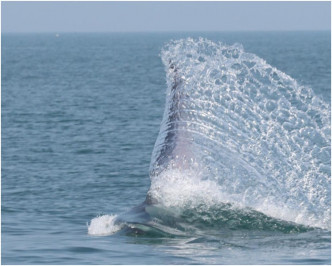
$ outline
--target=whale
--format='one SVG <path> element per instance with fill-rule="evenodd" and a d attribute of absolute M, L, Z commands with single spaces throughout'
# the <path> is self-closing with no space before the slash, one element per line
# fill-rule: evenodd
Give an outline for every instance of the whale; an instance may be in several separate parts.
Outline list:
<path fill-rule="evenodd" d="M 149 173 L 151 184 L 142 203 L 125 213 L 119 214 L 112 221 L 116 226 L 121 225 L 127 233 L 143 234 L 167 225 L 162 231 L 172 230 L 183 224 L 190 227 L 194 218 L 208 220 L 213 224 L 227 228 L 257 228 L 257 220 L 263 229 L 287 231 L 301 230 L 307 226 L 330 228 L 330 172 L 328 147 L 330 142 L 330 114 L 329 107 L 312 93 L 310 88 L 304 87 L 286 74 L 269 65 L 265 61 L 253 54 L 246 53 L 241 46 L 218 44 L 202 39 L 197 40 L 187 39 L 170 42 L 162 51 L 162 60 L 165 67 L 167 87 L 164 112 L 159 131 L 152 153 Z M 321 152 L 318 158 L 313 152 L 309 153 L 305 149 L 318 147 Z M 305 140 L 308 147 L 301 147 Z"/>
<path fill-rule="evenodd" d="M 150 172 L 150 176 L 155 176 L 172 164 L 172 167 L 184 168 L 188 167 L 188 161 L 195 156 L 194 155 L 191 149 L 191 144 L 190 142 L 191 136 L 186 127 L 186 120 L 188 120 L 187 113 L 185 112 L 186 108 L 186 103 L 190 100 L 188 95 L 181 89 L 185 81 L 180 75 L 178 67 L 171 61 L 169 61 L 168 71 L 170 76 L 172 76 L 172 83 L 170 87 L 169 97 L 167 99 L 165 111 L 163 120 L 159 134 L 161 138 L 158 137 L 159 141 L 156 141 L 154 155 L 156 159 L 151 161 Z M 166 132 L 165 136 L 162 132 Z"/>
<path fill-rule="evenodd" d="M 171 77 L 172 83 L 169 87 L 170 89 L 168 97 L 166 97 L 166 105 L 162 123 L 161 123 L 159 135 L 156 141 L 152 156 L 149 174 L 151 178 L 156 178 L 164 171 L 170 168 L 175 169 L 175 168 L 183 170 L 191 167 L 191 163 L 195 157 L 191 141 L 192 137 L 187 128 L 188 115 L 186 111 L 187 109 L 187 103 L 190 102 L 190 97 L 182 88 L 185 82 L 184 78 L 181 75 L 179 69 L 174 62 L 170 60 L 168 63 L 168 73 Z M 150 193 L 148 192 L 144 204 L 157 204 L 156 200 L 152 198 Z"/>

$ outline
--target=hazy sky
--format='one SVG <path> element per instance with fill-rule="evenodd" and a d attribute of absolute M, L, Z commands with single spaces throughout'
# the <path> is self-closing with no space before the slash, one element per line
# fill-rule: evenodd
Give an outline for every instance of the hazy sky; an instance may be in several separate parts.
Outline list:
<path fill-rule="evenodd" d="M 330 30 L 331 13 L 330 2 L 2 2 L 2 32 L 98 32 L 121 31 L 198 31 L 253 30 Z"/>

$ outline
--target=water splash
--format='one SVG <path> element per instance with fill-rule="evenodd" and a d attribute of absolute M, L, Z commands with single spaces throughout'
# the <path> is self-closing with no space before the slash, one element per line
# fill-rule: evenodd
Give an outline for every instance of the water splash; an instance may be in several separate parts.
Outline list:
<path fill-rule="evenodd" d="M 203 39 L 194 40 L 190 38 L 171 42 L 162 49 L 162 59 L 165 66 L 168 86 L 165 111 L 160 131 L 152 156 L 150 169 L 151 187 L 148 193 L 148 200 L 165 206 L 192 207 L 204 204 L 208 206 L 227 203 L 240 207 L 248 207 L 273 217 L 306 225 L 330 229 L 330 157 L 330 106 L 315 95 L 310 88 L 300 85 L 291 77 L 271 66 L 255 55 L 244 52 L 242 46 L 237 44 L 230 46 Z"/>
<path fill-rule="evenodd" d="M 117 215 L 102 215 L 91 220 L 90 224 L 88 226 L 88 233 L 89 235 L 98 236 L 102 236 L 109 235 L 113 234 L 118 231 L 122 228 L 122 224 L 116 224 Z"/>

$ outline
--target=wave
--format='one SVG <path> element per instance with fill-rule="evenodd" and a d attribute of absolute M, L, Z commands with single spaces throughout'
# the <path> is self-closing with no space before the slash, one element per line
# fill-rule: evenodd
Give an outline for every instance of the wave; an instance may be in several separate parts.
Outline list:
<path fill-rule="evenodd" d="M 110 234 L 118 231 L 137 234 L 166 236 L 178 236 L 210 230 L 244 229 L 289 232 L 301 232 L 316 227 L 330 230 L 331 202 L 330 178 L 331 174 L 330 133 L 330 105 L 315 95 L 311 88 L 299 84 L 286 74 L 269 65 L 262 59 L 253 54 L 246 53 L 240 44 L 228 45 L 203 39 L 193 39 L 189 38 L 170 42 L 163 48 L 161 55 L 166 70 L 167 88 L 165 110 L 159 133 L 152 155 L 150 167 L 151 186 L 144 203 L 130 212 L 116 217 L 99 217 L 89 225 L 89 234 Z M 99 223 L 112 225 L 99 231 L 95 229 Z"/>

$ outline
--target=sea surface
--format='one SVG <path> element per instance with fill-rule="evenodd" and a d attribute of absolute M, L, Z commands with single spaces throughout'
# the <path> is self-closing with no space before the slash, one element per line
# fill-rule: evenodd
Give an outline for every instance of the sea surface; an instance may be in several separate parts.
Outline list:
<path fill-rule="evenodd" d="M 330 32 L 254 32 L 194 33 L 180 33 L 2 34 L 1 89 L 1 248 L 2 264 L 331 264 L 331 180 L 330 124 L 331 112 L 331 67 Z"/>

